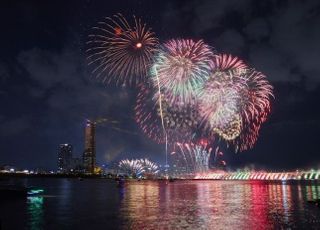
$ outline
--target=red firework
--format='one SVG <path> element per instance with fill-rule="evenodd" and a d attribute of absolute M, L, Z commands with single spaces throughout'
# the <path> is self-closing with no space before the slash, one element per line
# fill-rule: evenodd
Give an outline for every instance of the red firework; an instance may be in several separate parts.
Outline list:
<path fill-rule="evenodd" d="M 94 66 L 92 73 L 98 78 L 102 77 L 104 82 L 110 83 L 111 82 L 122 85 L 135 85 L 143 81 L 148 74 L 152 59 L 158 45 L 158 40 L 153 32 L 146 25 L 142 23 L 140 19 L 133 16 L 133 23 L 130 24 L 121 14 L 117 14 L 112 17 L 107 17 L 105 21 L 99 22 L 97 27 L 93 27 L 94 34 L 89 35 L 88 45 L 90 46 L 87 51 L 89 64 Z"/>
<path fill-rule="evenodd" d="M 260 128 L 270 112 L 270 98 L 273 97 L 272 91 L 272 87 L 263 74 L 253 69 L 249 69 L 239 58 L 228 55 L 219 55 L 215 62 L 216 64 L 216 70 L 208 80 L 200 94 L 200 98 L 199 103 L 205 131 L 211 136 L 217 135 L 221 137 L 229 143 L 235 146 L 236 151 L 243 151 L 253 147 L 257 139 Z"/>
<path fill-rule="evenodd" d="M 261 126 L 266 120 L 269 114 L 271 109 L 270 98 L 274 97 L 273 94 L 273 88 L 262 73 L 251 69 L 238 75 L 237 78 L 242 80 L 244 86 L 240 92 L 241 96 L 241 100 L 239 104 L 242 121 L 243 126 L 240 134 L 235 140 L 231 141 L 235 146 L 237 150 L 242 151 L 253 147 L 253 146 L 257 140 L 259 132 Z"/>
<path fill-rule="evenodd" d="M 237 69 L 244 69 L 248 68 L 246 64 L 240 59 L 237 57 L 233 56 L 229 54 L 220 54 L 216 56 L 215 55 L 214 63 L 216 64 L 214 64 L 217 70 L 222 71 L 232 70 Z"/>
<path fill-rule="evenodd" d="M 198 110 L 193 106 L 187 105 L 183 107 L 171 107 L 163 98 L 162 103 L 162 109 L 163 119 L 165 131 L 163 130 L 160 110 L 158 102 L 153 100 L 153 95 L 157 92 L 154 88 L 144 85 L 140 85 L 135 108 L 135 119 L 144 133 L 150 138 L 158 143 L 165 143 L 165 132 L 166 132 L 168 139 L 168 143 L 173 143 L 179 141 L 184 142 L 192 139 L 192 135 L 195 128 L 198 124 Z"/>

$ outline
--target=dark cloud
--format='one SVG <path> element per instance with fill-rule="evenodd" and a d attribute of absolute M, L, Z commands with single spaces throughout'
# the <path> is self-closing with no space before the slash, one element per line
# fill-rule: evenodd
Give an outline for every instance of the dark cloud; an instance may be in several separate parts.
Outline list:
<path fill-rule="evenodd" d="M 269 42 L 285 57 L 291 62 L 291 66 L 296 68 L 312 82 L 316 82 L 318 84 L 320 80 L 319 76 L 320 72 L 320 67 L 317 60 L 320 58 L 320 49 L 319 45 L 320 35 L 320 31 L 318 26 L 320 22 L 320 3 L 316 1 L 308 1 L 304 2 L 296 1 L 290 1 L 287 6 L 277 10 L 275 14 L 270 17 L 270 21 L 272 22 L 272 35 Z"/>
<path fill-rule="evenodd" d="M 264 73 L 268 78 L 271 81 L 298 82 L 301 78 L 301 74 L 293 72 L 293 67 L 291 62 L 283 57 L 279 52 L 279 50 L 274 48 L 269 45 L 262 45 L 256 44 L 258 45 L 252 45 L 249 50 L 249 65 L 254 67 L 258 70 Z"/>
<path fill-rule="evenodd" d="M 38 121 L 43 124 L 43 129 L 48 129 L 50 126 L 54 131 L 58 128 L 64 129 L 63 133 L 50 131 L 44 134 L 47 138 L 51 138 L 55 140 L 62 135 L 68 140 L 72 139 L 73 133 L 80 128 L 80 124 L 84 124 L 85 118 L 95 119 L 103 117 L 114 116 L 121 117 L 121 113 L 126 113 L 131 107 L 128 93 L 123 93 L 124 90 L 115 89 L 111 87 L 106 87 L 99 82 L 92 79 L 86 68 L 84 61 L 84 57 L 69 49 L 65 49 L 60 52 L 49 52 L 45 50 L 37 49 L 31 49 L 20 53 L 17 59 L 27 78 L 31 79 L 32 83 L 29 87 L 29 94 L 36 97 L 36 101 L 40 102 L 42 114 Z M 83 146 L 82 142 L 83 130 L 81 130 L 81 135 L 76 136 L 81 137 L 76 142 L 77 146 L 78 154 L 81 153 Z M 114 135 L 115 130 L 110 130 L 102 134 L 105 139 L 105 135 Z M 123 144 L 122 137 L 113 142 L 119 145 Z M 103 146 L 100 151 L 106 151 Z M 111 147 L 113 148 L 113 144 L 109 143 Z M 127 108 L 124 112 L 122 108 Z M 102 142 L 101 138 L 97 139 Z M 114 136 L 119 137 L 119 135 Z"/>
<path fill-rule="evenodd" d="M 2 96 L 6 94 L 6 90 L 4 86 L 4 85 L 6 81 L 9 77 L 9 72 L 7 68 L 4 63 L 1 63 L 0 61 L 0 97 L 2 94 Z"/>
<path fill-rule="evenodd" d="M 46 90 L 54 87 L 61 83 L 67 84 L 71 81 L 77 81 L 77 78 L 72 78 L 77 72 L 77 65 L 75 64 L 78 60 L 77 56 L 73 52 L 64 50 L 63 52 L 59 53 L 55 53 L 37 48 L 34 49 L 23 51 L 18 55 L 18 61 L 25 69 L 29 75 L 29 77 L 33 80 L 38 84 L 39 88 Z"/>
<path fill-rule="evenodd" d="M 17 134 L 18 135 L 24 132 L 26 132 L 31 128 L 30 121 L 27 117 L 19 117 L 19 118 L 4 120 L 4 118 L 0 119 L 0 136 L 5 139 L 10 138 L 15 138 Z"/>
<path fill-rule="evenodd" d="M 225 30 L 220 36 L 216 38 L 216 42 L 215 42 L 218 52 L 225 53 L 230 53 L 234 54 L 234 55 L 243 53 L 244 47 L 245 49 L 245 43 L 244 38 L 240 33 L 235 30 Z M 219 48 L 219 47 L 224 47 L 220 49 Z"/>
<path fill-rule="evenodd" d="M 7 68 L 4 63 L 1 63 L 0 61 L 0 82 L 2 83 L 8 79 L 9 77 L 9 72 Z"/>
<path fill-rule="evenodd" d="M 271 32 L 271 29 L 269 24 L 266 19 L 262 18 L 258 18 L 254 20 L 253 20 L 247 24 L 247 25 L 244 29 L 244 31 L 246 35 L 249 39 L 251 41 L 259 43 L 259 42 L 263 42 L 263 39 L 265 39 L 269 37 Z"/>
<path fill-rule="evenodd" d="M 320 56 L 320 52 L 318 42 L 320 39 L 320 31 L 318 28 L 320 21 L 320 3 L 316 1 L 268 1 L 264 2 L 250 1 L 206 1 L 208 0 L 198 1 L 193 0 L 183 4 L 178 2 L 175 4 L 169 3 L 167 7 L 168 11 L 164 15 L 164 21 L 168 23 L 171 22 L 181 28 L 190 28 L 188 37 L 202 37 L 220 52 L 228 52 L 239 56 L 248 61 L 251 66 L 266 73 L 272 81 L 281 81 L 294 82 L 303 77 L 307 78 L 307 87 L 318 85 L 320 80 L 319 76 L 320 72 L 318 62 Z"/>
<path fill-rule="evenodd" d="M 24 87 L 26 94 L 22 96 L 28 99 L 29 106 L 37 109 L 38 113 L 30 108 L 25 111 L 27 116 L 33 116 L 28 121 L 23 119 L 29 127 L 22 126 L 22 122 L 17 118 L 7 122 L 12 125 L 16 122 L 18 127 L 15 131 L 16 138 L 25 137 L 26 128 L 32 128 L 34 135 L 25 138 L 35 145 L 40 141 L 47 144 L 42 149 L 30 154 L 30 157 L 37 155 L 39 161 L 33 162 L 34 166 L 39 162 L 44 162 L 43 165 L 51 165 L 56 159 L 56 153 L 58 144 L 68 142 L 74 145 L 76 155 L 81 156 L 84 146 L 84 127 L 86 118 L 93 119 L 105 118 L 117 121 L 113 123 L 106 122 L 97 126 L 97 160 L 101 163 L 127 156 L 136 157 L 151 156 L 158 153 L 154 143 L 143 143 L 144 137 L 133 120 L 133 109 L 136 92 L 127 88 L 107 86 L 92 77 L 86 64 L 84 54 L 67 47 L 58 51 L 50 51 L 36 48 L 20 52 L 17 57 L 18 67 L 26 83 Z M 152 154 L 147 154 L 148 149 L 153 149 Z M 49 153 L 41 155 L 42 150 Z M 26 151 L 32 151 L 32 147 Z"/>
<path fill-rule="evenodd" d="M 82 116 L 97 117 L 103 115 L 115 102 L 115 98 L 119 99 L 116 104 L 126 106 L 128 103 L 124 97 L 119 97 L 120 92 L 110 88 L 109 90 L 97 81 L 93 80 L 87 71 L 84 57 L 76 52 L 69 49 L 65 49 L 58 53 L 37 49 L 30 50 L 21 52 L 18 57 L 18 61 L 27 74 L 26 76 L 32 80 L 34 84 L 30 88 L 30 93 L 38 96 L 45 101 L 47 108 L 74 115 L 82 108 L 87 108 L 83 112 Z"/>
<path fill-rule="evenodd" d="M 203 34 L 221 27 L 223 23 L 224 18 L 230 13 L 238 13 L 248 11 L 250 1 L 243 1 L 231 0 L 227 1 L 221 0 L 215 1 L 205 0 L 200 1 L 190 1 L 186 3 L 183 9 L 189 14 L 193 16 L 192 21 L 192 26 L 194 34 Z M 176 9 L 178 11 L 180 10 Z"/>

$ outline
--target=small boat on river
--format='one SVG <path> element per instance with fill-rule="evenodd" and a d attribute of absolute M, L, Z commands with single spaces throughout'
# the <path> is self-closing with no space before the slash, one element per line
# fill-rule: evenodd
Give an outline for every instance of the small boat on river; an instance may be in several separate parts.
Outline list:
<path fill-rule="evenodd" d="M 2 198 L 11 197 L 24 197 L 37 195 L 41 195 L 44 191 L 43 189 L 35 187 L 29 187 L 21 185 L 16 185 L 9 184 L 5 185 L 0 185 L 0 195 Z"/>

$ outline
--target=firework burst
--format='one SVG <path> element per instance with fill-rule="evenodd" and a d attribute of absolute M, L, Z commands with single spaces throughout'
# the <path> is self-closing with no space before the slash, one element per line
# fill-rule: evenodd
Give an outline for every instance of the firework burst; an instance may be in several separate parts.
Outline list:
<path fill-rule="evenodd" d="M 112 17 L 108 17 L 103 21 L 98 23 L 98 26 L 93 28 L 94 33 L 89 36 L 89 42 L 88 40 L 89 49 L 87 49 L 89 65 L 95 66 L 92 72 L 97 78 L 102 77 L 104 82 L 110 83 L 111 82 L 122 85 L 134 85 L 144 80 L 148 74 L 151 62 L 158 45 L 158 40 L 153 32 L 146 25 L 142 23 L 140 18 L 133 17 L 133 23 L 129 23 L 121 14 L 117 14 Z"/>
<path fill-rule="evenodd" d="M 214 59 L 214 66 L 220 71 L 234 70 L 237 69 L 237 70 L 244 69 L 248 68 L 246 64 L 240 59 L 237 57 L 233 56 L 229 54 L 218 54 L 220 55 L 216 55 Z"/>
<path fill-rule="evenodd" d="M 247 71 L 243 71 L 237 74 L 236 79 L 243 84 L 242 88 L 239 92 L 241 100 L 239 100 L 239 105 L 243 126 L 241 133 L 237 138 L 232 141 L 236 148 L 236 150 L 242 151 L 253 147 L 253 146 L 257 140 L 259 131 L 261 126 L 266 120 L 270 112 L 270 99 L 274 97 L 273 94 L 273 88 L 267 80 L 265 75 L 253 69 L 248 69 Z"/>
<path fill-rule="evenodd" d="M 234 146 L 236 151 L 242 151 L 253 147 L 257 139 L 261 125 L 265 122 L 270 112 L 270 100 L 273 96 L 273 88 L 263 74 L 249 67 L 240 58 L 227 54 L 218 54 L 201 40 L 197 41 L 189 39 L 172 39 L 159 46 L 154 33 L 140 19 L 133 16 L 133 21 L 127 21 L 120 13 L 108 18 L 93 28 L 94 32 L 89 38 L 88 60 L 90 66 L 93 66 L 93 74 L 107 82 L 112 82 L 122 85 L 133 85 L 138 86 L 138 95 L 135 108 L 135 120 L 146 135 L 159 143 L 166 143 L 166 156 L 167 154 L 168 146 L 176 150 L 177 154 L 188 167 L 190 172 L 208 171 L 209 159 L 212 149 L 208 146 L 215 146 L 217 140 L 223 140 L 229 145 Z M 119 168 L 131 175 L 140 175 L 144 173 L 155 173 L 158 169 L 155 164 L 145 158 L 141 160 L 124 160 L 119 163 Z M 200 140 L 206 138 L 205 142 Z"/>
<path fill-rule="evenodd" d="M 257 139 L 259 130 L 261 125 L 266 119 L 270 111 L 270 99 L 273 95 L 271 86 L 264 75 L 252 69 L 245 69 L 233 68 L 232 70 L 220 71 L 215 72 L 206 83 L 200 95 L 200 109 L 206 129 L 221 136 L 222 138 L 235 145 L 236 151 L 241 151 L 252 148 Z"/>
<path fill-rule="evenodd" d="M 122 172 L 127 174 L 131 176 L 143 176 L 141 175 L 146 174 L 150 175 L 150 174 L 154 175 L 158 173 L 159 172 L 159 168 L 157 164 L 147 159 L 134 159 L 130 160 L 128 159 L 124 159 L 126 160 L 121 160 L 118 165 L 119 168 Z"/>
<path fill-rule="evenodd" d="M 238 102 L 240 99 L 239 89 L 240 85 L 235 84 L 233 81 L 233 76 L 231 72 L 215 72 L 207 82 L 204 88 L 199 95 L 200 113 L 202 117 L 205 128 L 218 134 L 227 140 L 232 140 L 240 134 L 241 128 L 241 120 L 239 115 L 239 111 Z"/>
<path fill-rule="evenodd" d="M 142 165 L 144 169 L 144 172 L 147 174 L 155 174 L 159 173 L 159 168 L 157 164 L 153 162 L 148 159 L 144 158 L 146 159 L 141 159 L 139 160 Z"/>
<path fill-rule="evenodd" d="M 202 40 L 196 42 L 189 39 L 173 39 L 163 44 L 156 56 L 155 61 L 152 67 L 152 82 L 161 89 L 166 96 L 169 104 L 172 105 L 188 104 L 192 103 L 196 95 L 196 92 L 209 76 L 212 69 L 214 53 Z"/>
<path fill-rule="evenodd" d="M 153 95 L 156 94 L 156 90 L 151 87 L 144 85 L 140 85 L 138 94 L 137 101 L 135 108 L 135 119 L 144 133 L 150 138 L 159 143 L 164 143 L 166 139 L 165 135 L 167 135 L 170 143 L 177 141 L 184 141 L 192 139 L 193 130 L 197 127 L 198 123 L 198 110 L 194 106 L 186 105 L 183 107 L 173 107 L 169 105 L 166 101 L 162 101 L 162 106 L 161 111 L 157 102 L 152 99 Z M 166 133 L 163 132 L 162 121 L 163 117 L 163 123 Z"/>
<path fill-rule="evenodd" d="M 132 176 L 139 176 L 144 172 L 144 168 L 140 161 L 138 160 L 134 160 L 124 159 L 126 160 L 121 160 L 118 165 L 119 168 L 122 172 Z"/>

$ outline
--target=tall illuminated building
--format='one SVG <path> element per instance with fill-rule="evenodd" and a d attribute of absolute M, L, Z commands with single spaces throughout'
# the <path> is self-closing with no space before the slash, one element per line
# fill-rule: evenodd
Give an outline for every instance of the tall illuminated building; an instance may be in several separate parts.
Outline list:
<path fill-rule="evenodd" d="M 71 169 L 72 159 L 72 150 L 73 148 L 71 144 L 60 144 L 59 148 L 58 157 L 58 171 L 65 173 L 70 171 L 69 170 Z"/>
<path fill-rule="evenodd" d="M 86 173 L 94 173 L 95 166 L 96 162 L 96 154 L 95 135 L 95 122 L 93 122 L 89 120 L 87 120 L 85 130 L 85 149 L 83 155 L 83 165 Z"/>

